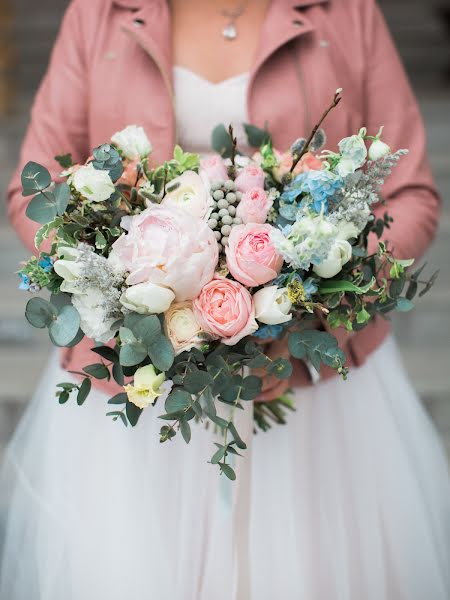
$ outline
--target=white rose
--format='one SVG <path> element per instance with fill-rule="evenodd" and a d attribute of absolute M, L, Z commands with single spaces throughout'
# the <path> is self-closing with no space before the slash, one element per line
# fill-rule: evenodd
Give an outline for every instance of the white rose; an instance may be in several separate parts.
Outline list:
<path fill-rule="evenodd" d="M 390 154 L 391 153 L 391 149 L 386 143 L 379 139 L 375 139 L 371 145 L 369 149 L 368 155 L 370 160 L 375 161 L 380 159 Z"/>
<path fill-rule="evenodd" d="M 72 303 L 79 313 L 81 320 L 80 327 L 87 337 L 100 342 L 105 343 L 114 337 L 115 331 L 112 330 L 112 326 L 118 319 L 111 318 L 107 318 L 106 312 L 104 306 L 104 295 L 100 290 L 92 288 L 83 293 L 72 296 Z"/>
<path fill-rule="evenodd" d="M 202 329 L 195 317 L 192 307 L 192 303 L 187 301 L 173 304 L 165 315 L 165 331 L 167 336 L 171 342 L 176 355 L 195 347 L 199 348 L 206 340 L 202 336 Z"/>
<path fill-rule="evenodd" d="M 193 171 L 186 171 L 180 176 L 169 182 L 166 187 L 166 194 L 161 204 L 168 208 L 175 207 L 183 210 L 193 216 L 203 219 L 207 219 L 212 209 L 212 200 L 210 194 L 209 185 L 203 177 Z"/>
<path fill-rule="evenodd" d="M 270 325 L 275 325 L 287 322 L 292 319 L 291 309 L 292 305 L 287 293 L 287 288 L 279 288 L 275 285 L 262 288 L 252 296 L 255 308 L 255 318 L 262 323 Z"/>
<path fill-rule="evenodd" d="M 348 241 L 339 239 L 337 239 L 333 245 L 326 259 L 317 265 L 314 265 L 313 270 L 317 275 L 323 278 L 331 278 L 338 274 L 342 269 L 343 266 L 351 259 L 352 253 L 352 248 Z"/>
<path fill-rule="evenodd" d="M 57 274 L 64 279 L 64 280 L 60 287 L 61 291 L 74 294 L 79 292 L 78 288 L 73 285 L 81 276 L 83 265 L 77 260 L 80 254 L 78 248 L 68 247 L 63 247 L 58 250 L 59 256 L 64 257 L 55 261 L 53 267 Z"/>
<path fill-rule="evenodd" d="M 114 185 L 107 171 L 95 169 L 91 162 L 90 164 L 80 167 L 74 174 L 71 180 L 72 185 L 81 195 L 91 202 L 100 203 L 106 200 L 114 193 L 115 189 Z"/>
<path fill-rule="evenodd" d="M 121 131 L 116 133 L 112 136 L 111 141 L 118 146 L 128 160 L 137 160 L 145 158 L 152 152 L 152 146 L 143 128 L 135 125 L 130 125 Z"/>
<path fill-rule="evenodd" d="M 173 291 L 168 288 L 154 284 L 150 282 L 144 282 L 128 287 L 121 296 L 120 302 L 123 306 L 134 312 L 141 314 L 159 314 L 164 312 L 168 309 L 175 297 Z"/>

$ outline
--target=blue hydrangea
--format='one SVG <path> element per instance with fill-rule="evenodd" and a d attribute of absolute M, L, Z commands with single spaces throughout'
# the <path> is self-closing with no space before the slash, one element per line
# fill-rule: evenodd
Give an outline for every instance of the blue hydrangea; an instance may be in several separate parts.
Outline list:
<path fill-rule="evenodd" d="M 283 333 L 284 329 L 283 325 L 263 325 L 255 332 L 252 335 L 260 339 L 264 340 L 272 338 L 277 338 Z"/>
<path fill-rule="evenodd" d="M 334 197 L 344 186 L 344 181 L 342 177 L 328 170 L 311 170 L 297 176 L 289 187 L 283 193 L 281 197 L 285 202 L 294 202 L 299 195 L 303 193 L 311 195 L 312 201 L 311 206 L 316 213 L 322 212 L 327 213 L 328 209 L 328 201 Z"/>
<path fill-rule="evenodd" d="M 53 268 L 53 262 L 51 258 L 52 257 L 47 256 L 40 259 L 38 264 L 46 273 L 50 272 Z"/>
<path fill-rule="evenodd" d="M 19 273 L 19 278 L 20 276 L 21 281 L 18 287 L 18 289 L 28 291 L 30 288 L 31 282 L 29 278 L 29 277 L 22 273 Z"/>

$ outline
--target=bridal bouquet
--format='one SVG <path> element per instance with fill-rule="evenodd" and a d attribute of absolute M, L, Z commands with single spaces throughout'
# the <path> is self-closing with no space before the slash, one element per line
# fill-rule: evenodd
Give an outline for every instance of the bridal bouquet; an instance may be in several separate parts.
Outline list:
<path fill-rule="evenodd" d="M 427 292 L 434 280 L 419 282 L 419 273 L 406 273 L 413 260 L 397 260 L 386 243 L 380 241 L 369 252 L 368 235 L 381 236 L 391 220 L 386 212 L 382 219 L 375 219 L 370 208 L 380 201 L 380 187 L 405 150 L 392 151 L 381 139 L 382 129 L 372 137 L 364 130 L 341 141 L 336 152 L 322 150 L 326 139 L 320 124 L 341 99 L 339 91 L 308 139 L 298 139 L 285 154 L 274 149 L 268 132 L 247 124 L 249 143 L 260 150 L 250 158 L 239 153 L 232 128 L 216 127 L 212 143 L 218 154 L 202 159 L 175 146 L 173 159 L 156 166 L 151 159 L 152 147 L 142 127 L 130 126 L 112 136 L 110 143 L 97 147 L 84 165 L 73 164 L 70 155 L 56 157 L 63 170 L 55 184 L 46 168 L 30 161 L 22 172 L 23 195 L 32 196 L 26 216 L 42 225 L 34 238 L 38 254 L 20 268 L 21 287 L 35 293 L 46 287 L 50 298 L 32 297 L 26 306 L 26 318 L 34 327 L 47 328 L 53 344 L 64 347 L 75 346 L 85 335 L 93 340 L 93 362 L 78 373 L 79 383 L 61 382 L 57 395 L 62 405 L 74 394 L 79 405 L 87 399 L 93 379 L 114 379 L 123 390 L 108 401 L 111 419 L 135 426 L 143 410 L 154 410 L 162 422 L 160 442 L 172 439 L 179 432 L 188 444 L 193 421 L 211 421 L 223 435 L 211 459 L 230 480 L 236 478 L 229 459 L 246 448 L 233 419 L 246 402 L 256 399 L 262 388 L 261 372 L 283 380 L 292 376 L 292 363 L 283 357 L 273 359 L 266 355 L 263 341 L 285 338 L 291 357 L 304 360 L 319 372 L 322 362 L 346 378 L 345 356 L 335 337 L 317 324 L 361 330 L 377 314 L 410 310 L 420 282 Z M 288 395 L 271 402 L 254 404 L 255 427 L 266 430 L 273 421 L 283 423 L 293 404 Z"/>

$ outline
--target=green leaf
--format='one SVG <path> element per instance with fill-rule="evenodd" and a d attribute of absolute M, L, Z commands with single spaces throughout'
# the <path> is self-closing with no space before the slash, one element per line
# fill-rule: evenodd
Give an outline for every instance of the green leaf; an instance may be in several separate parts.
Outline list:
<path fill-rule="evenodd" d="M 114 379 L 118 385 L 123 386 L 124 384 L 124 374 L 121 366 L 119 362 L 115 362 L 113 365 L 112 370 L 112 374 Z"/>
<path fill-rule="evenodd" d="M 236 443 L 237 447 L 243 450 L 247 448 L 247 446 L 240 436 L 233 422 L 229 422 L 228 429 L 233 437 L 234 442 Z"/>
<path fill-rule="evenodd" d="M 331 367 L 337 369 L 341 367 L 345 362 L 345 355 L 338 345 L 336 338 L 332 335 L 328 333 L 315 330 L 307 330 L 300 332 L 292 332 L 288 338 L 288 346 L 290 353 L 294 358 L 303 359 L 308 358 L 312 363 L 316 370 L 319 371 L 322 362 Z"/>
<path fill-rule="evenodd" d="M 229 134 L 227 130 L 223 124 L 218 124 L 213 130 L 211 140 L 211 145 L 214 150 L 224 158 L 230 158 L 232 151 L 232 142 Z"/>
<path fill-rule="evenodd" d="M 141 314 L 135 313 L 130 313 L 125 316 L 124 321 L 124 327 L 131 331 L 137 337 L 139 334 L 139 324 L 146 316 Z"/>
<path fill-rule="evenodd" d="M 89 378 L 85 378 L 82 382 L 79 388 L 79 390 L 77 394 L 77 403 L 80 407 L 84 403 L 90 392 L 91 388 L 91 382 Z"/>
<path fill-rule="evenodd" d="M 64 391 L 59 394 L 59 403 L 62 404 L 66 403 L 69 399 L 70 395 L 68 391 Z"/>
<path fill-rule="evenodd" d="M 220 468 L 221 472 L 225 474 L 227 478 L 233 481 L 236 479 L 236 475 L 234 471 L 230 465 L 223 463 L 219 463 Z"/>
<path fill-rule="evenodd" d="M 262 380 L 260 377 L 253 375 L 249 375 L 243 379 L 241 392 L 240 397 L 243 400 L 253 400 L 260 394 L 262 387 Z"/>
<path fill-rule="evenodd" d="M 21 174 L 21 181 L 23 189 L 23 196 L 32 195 L 48 188 L 51 183 L 51 177 L 49 172 L 45 167 L 30 160 L 24 167 Z"/>
<path fill-rule="evenodd" d="M 167 413 L 182 411 L 184 411 L 190 406 L 192 402 L 192 398 L 190 394 L 186 391 L 178 389 L 169 394 L 165 402 L 165 409 Z"/>
<path fill-rule="evenodd" d="M 265 367 L 269 361 L 268 357 L 262 353 L 260 353 L 260 354 L 253 358 L 249 361 L 246 363 L 248 367 L 252 368 L 252 369 Z"/>
<path fill-rule="evenodd" d="M 57 216 L 57 209 L 55 195 L 50 191 L 43 193 L 39 193 L 32 198 L 26 209 L 26 215 L 29 219 L 42 224 L 46 224 L 54 220 Z"/>
<path fill-rule="evenodd" d="M 49 334 L 53 343 L 58 346 L 67 346 L 78 334 L 80 323 L 80 317 L 78 312 L 73 305 L 66 305 L 61 308 L 56 319 L 53 320 L 49 325 Z"/>
<path fill-rule="evenodd" d="M 108 400 L 108 404 L 113 405 L 121 405 L 126 404 L 128 400 L 128 395 L 124 392 L 122 392 L 117 394 Z"/>
<path fill-rule="evenodd" d="M 370 282 L 363 286 L 357 286 L 351 282 L 346 280 L 331 280 L 323 282 L 320 284 L 318 292 L 323 295 L 332 294 L 342 291 L 347 292 L 352 292 L 358 294 L 364 294 L 368 292 L 373 286 L 376 281 L 374 277 L 373 277 Z"/>
<path fill-rule="evenodd" d="M 363 324 L 369 321 L 371 317 L 371 316 L 368 311 L 364 308 L 362 308 L 357 314 L 357 323 L 359 324 Z"/>
<path fill-rule="evenodd" d="M 161 325 L 159 320 L 157 316 L 153 315 L 149 315 L 139 320 L 137 324 L 132 328 L 132 330 L 137 339 L 148 347 L 149 347 L 156 342 L 158 342 L 161 335 Z"/>
<path fill-rule="evenodd" d="M 49 237 L 51 232 L 59 227 L 64 223 L 62 217 L 56 217 L 55 219 L 43 225 L 38 230 L 35 235 L 34 243 L 36 248 L 39 249 L 44 240 L 47 240 Z"/>
<path fill-rule="evenodd" d="M 106 360 L 113 362 L 118 362 L 119 358 L 115 350 L 107 346 L 100 346 L 92 348 L 91 347 L 91 351 L 97 354 Z"/>
<path fill-rule="evenodd" d="M 184 419 L 180 421 L 180 430 L 183 438 L 187 445 L 188 444 L 189 444 L 191 437 L 191 429 L 189 424 L 188 421 Z"/>
<path fill-rule="evenodd" d="M 167 371 L 173 365 L 174 359 L 174 350 L 168 338 L 161 334 L 155 343 L 148 347 L 148 354 L 153 365 L 160 371 Z"/>
<path fill-rule="evenodd" d="M 183 384 L 185 388 L 189 393 L 196 394 L 202 391 L 203 389 L 211 384 L 213 380 L 210 374 L 208 372 L 197 370 L 187 374 L 184 380 Z"/>
<path fill-rule="evenodd" d="M 83 371 L 88 374 L 97 379 L 109 379 L 110 375 L 108 369 L 104 364 L 100 363 L 96 363 L 87 366 L 83 368 Z"/>
<path fill-rule="evenodd" d="M 214 454 L 212 457 L 210 462 L 213 464 L 217 464 L 224 458 L 226 450 L 226 446 L 221 446 Z"/>
<path fill-rule="evenodd" d="M 406 298 L 398 298 L 396 304 L 395 309 L 400 312 L 408 312 L 414 308 L 414 303 Z"/>
<path fill-rule="evenodd" d="M 83 332 L 80 328 L 75 336 L 72 341 L 67 344 L 66 345 L 65 347 L 69 348 L 73 347 L 77 345 L 82 341 L 84 337 L 84 333 Z"/>
<path fill-rule="evenodd" d="M 64 182 L 56 185 L 54 191 L 54 195 L 56 203 L 57 215 L 61 216 L 65 213 L 70 199 L 70 188 L 68 184 Z"/>
<path fill-rule="evenodd" d="M 131 402 L 127 402 L 126 407 L 126 415 L 131 426 L 135 427 L 141 415 L 143 410 L 132 403 Z"/>
<path fill-rule="evenodd" d="M 72 156 L 69 152 L 69 154 L 59 155 L 54 158 L 63 169 L 67 169 L 71 167 L 73 164 Z"/>
<path fill-rule="evenodd" d="M 39 297 L 34 297 L 28 301 L 25 311 L 25 317 L 31 325 L 37 328 L 44 328 L 49 326 L 57 314 L 55 308 L 47 301 Z"/>
<path fill-rule="evenodd" d="M 264 144 L 271 141 L 271 137 L 269 133 L 266 129 L 262 129 L 255 126 L 251 124 L 244 123 L 244 128 L 247 138 L 249 146 L 254 148 L 258 148 Z"/>
<path fill-rule="evenodd" d="M 125 326 L 126 327 L 121 327 L 119 331 L 120 341 L 121 339 L 122 344 L 132 344 L 137 342 L 137 340 L 133 333 L 129 328 Z"/>
<path fill-rule="evenodd" d="M 120 353 L 119 357 L 121 365 L 126 367 L 133 366 L 140 364 L 147 356 L 147 349 L 142 343 L 137 342 L 133 343 L 122 345 L 120 349 Z"/>
<path fill-rule="evenodd" d="M 272 362 L 267 367 L 267 372 L 272 375 L 282 380 L 287 379 L 292 375 L 293 369 L 292 363 L 288 360 L 280 357 Z"/>
<path fill-rule="evenodd" d="M 106 412 L 106 416 L 112 416 L 114 421 L 118 420 L 120 417 L 120 419 L 126 428 L 128 426 L 128 422 L 126 416 L 123 412 L 119 411 L 112 411 L 107 413 Z"/>
<path fill-rule="evenodd" d="M 95 240 L 95 247 L 100 250 L 103 250 L 106 246 L 107 245 L 107 241 L 105 237 L 101 231 L 97 231 L 96 233 Z"/>

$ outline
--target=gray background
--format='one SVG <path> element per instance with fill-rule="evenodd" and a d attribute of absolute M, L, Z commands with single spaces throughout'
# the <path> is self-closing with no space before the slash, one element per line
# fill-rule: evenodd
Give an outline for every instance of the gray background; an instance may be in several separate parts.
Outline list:
<path fill-rule="evenodd" d="M 381 4 L 405 62 L 426 121 L 432 167 L 443 197 L 443 210 L 439 234 L 426 259 L 433 265 L 441 268 L 441 275 L 435 289 L 420 302 L 416 311 L 395 318 L 395 329 L 408 370 L 450 453 L 450 318 L 450 95 L 450 28 L 447 3 L 431 0 L 383 0 Z M 46 335 L 29 327 L 22 316 L 28 295 L 17 290 L 17 277 L 14 273 L 20 260 L 26 259 L 28 254 L 17 240 L 7 221 L 3 203 L 0 208 L 0 452 L 7 442 L 35 387 L 47 358 L 49 347 Z M 63 10 L 68 3 L 64 0 L 0 0 L 0 23 L 5 23 L 9 6 L 12 25 L 15 58 L 6 66 L 0 61 L 0 81 L 13 97 L 9 114 L 0 118 L 0 189 L 4 192 L 16 162 L 20 143 L 27 123 L 30 102 L 47 63 L 49 50 L 54 39 Z"/>

